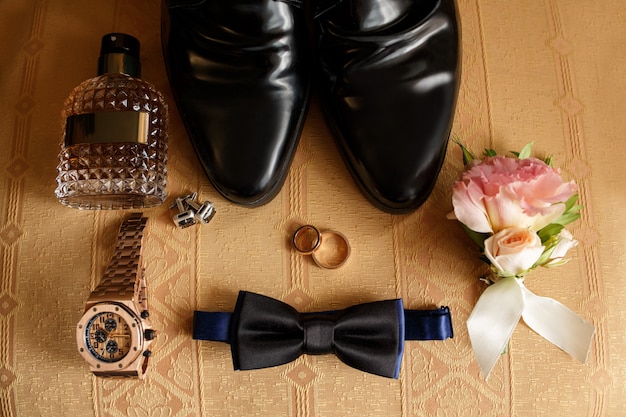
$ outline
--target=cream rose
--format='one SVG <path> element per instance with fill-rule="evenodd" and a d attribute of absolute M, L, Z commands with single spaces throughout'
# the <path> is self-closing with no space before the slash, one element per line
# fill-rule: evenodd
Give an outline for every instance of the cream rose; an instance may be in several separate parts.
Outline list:
<path fill-rule="evenodd" d="M 536 262 L 540 257 L 545 249 L 537 233 L 531 230 L 524 228 L 509 228 L 501 231 L 491 236 L 484 241 L 485 245 L 484 252 L 494 268 L 502 275 L 521 275 L 528 271 Z"/>

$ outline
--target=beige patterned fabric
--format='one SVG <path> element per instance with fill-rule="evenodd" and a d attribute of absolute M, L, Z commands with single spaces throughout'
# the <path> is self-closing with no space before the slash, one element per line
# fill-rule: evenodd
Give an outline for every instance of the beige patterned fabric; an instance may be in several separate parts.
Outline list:
<path fill-rule="evenodd" d="M 624 160 L 626 154 L 624 102 L 626 91 L 626 10 L 621 1 L 538 0 L 533 2 L 458 0 L 463 40 L 463 75 L 453 132 L 478 153 L 486 146 L 502 151 L 518 150 L 531 140 L 538 155 L 551 154 L 566 178 L 578 181 L 583 209 L 582 219 L 569 228 L 581 243 L 571 253 L 572 261 L 560 268 L 533 272 L 525 282 L 532 292 L 557 299 L 597 326 L 587 364 L 579 363 L 520 323 L 488 381 L 481 378 L 464 323 L 484 286 L 476 279 L 485 269 L 458 224 L 445 218 L 451 210 L 451 186 L 463 167 L 459 148 L 451 145 L 436 187 L 427 203 L 413 214 L 394 216 L 376 210 L 364 199 L 348 175 L 314 99 L 295 159 L 280 195 L 266 206 L 250 210 L 228 203 L 213 190 L 198 164 L 172 99 L 160 50 L 160 1 L 2 0 L 0 10 L 0 416 L 359 416 L 626 416 L 626 307 L 626 252 Z M 136 35 L 142 43 L 143 78 L 155 84 L 165 95 L 171 110 L 168 199 L 161 207 L 144 211 L 149 218 L 144 242 L 151 318 L 158 333 L 147 380 L 104 380 L 93 377 L 76 349 L 75 328 L 90 292 L 101 277 L 113 251 L 117 229 L 128 212 L 80 211 L 61 206 L 54 197 L 62 102 L 74 85 L 95 75 L 100 36 L 113 30 Z M 353 370 L 332 356 L 304 356 L 290 364 L 257 371 L 233 372 L 228 344 L 192 341 L 190 334 L 193 309 L 231 311 L 240 288 L 276 297 L 303 311 L 335 309 L 362 302 L 401 297 L 409 309 L 450 305 L 456 337 L 444 342 L 407 342 L 400 379 L 392 380 Z M 338 270 L 325 270 L 291 250 L 288 239 L 296 226 L 307 223 L 345 233 L 353 247 L 350 261 Z M 179 230 L 173 224 L 169 207 L 174 197 L 193 191 L 216 206 L 218 213 L 210 224 Z"/>

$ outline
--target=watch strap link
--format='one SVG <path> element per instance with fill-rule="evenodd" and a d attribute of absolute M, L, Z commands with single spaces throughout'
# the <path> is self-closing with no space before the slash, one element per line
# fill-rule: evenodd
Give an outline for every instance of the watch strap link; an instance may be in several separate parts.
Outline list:
<path fill-rule="evenodd" d="M 144 229 L 148 219 L 140 213 L 132 213 L 122 224 L 119 231 L 114 254 L 100 282 L 91 294 L 88 301 L 93 302 L 109 301 L 113 299 L 121 301 L 135 301 L 140 311 L 147 310 L 147 302 L 146 285 L 142 263 L 142 241 L 144 233 Z"/>

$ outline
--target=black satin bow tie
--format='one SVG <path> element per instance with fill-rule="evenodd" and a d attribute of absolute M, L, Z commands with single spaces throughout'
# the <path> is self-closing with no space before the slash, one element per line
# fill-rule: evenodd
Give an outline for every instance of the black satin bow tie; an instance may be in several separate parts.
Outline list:
<path fill-rule="evenodd" d="M 404 310 L 401 299 L 374 302 L 356 305 L 343 310 L 311 313 L 299 313 L 292 307 L 276 299 L 241 290 L 233 313 L 195 311 L 194 316 L 193 339 L 220 341 L 231 344 L 232 357 L 235 370 L 247 370 L 263 368 L 284 364 L 293 361 L 302 354 L 322 354 L 333 353 L 346 364 L 363 371 L 391 378 L 398 378 L 405 340 L 442 340 L 454 336 L 448 307 L 432 310 Z"/>

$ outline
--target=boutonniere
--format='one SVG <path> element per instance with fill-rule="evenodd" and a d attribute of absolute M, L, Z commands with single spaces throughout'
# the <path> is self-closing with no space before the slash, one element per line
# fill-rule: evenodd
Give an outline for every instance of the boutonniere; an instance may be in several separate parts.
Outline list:
<path fill-rule="evenodd" d="M 577 186 L 574 181 L 564 182 L 559 170 L 553 167 L 551 158 L 539 159 L 531 156 L 533 143 L 527 145 L 519 152 L 512 152 L 510 156 L 499 155 L 493 150 L 485 150 L 482 158 L 476 158 L 472 152 L 457 141 L 463 152 L 465 170 L 453 186 L 452 202 L 454 210 L 448 217 L 459 221 L 465 231 L 479 247 L 482 260 L 489 265 L 489 273 L 481 278 L 488 286 L 479 299 L 467 321 L 470 340 L 481 370 L 486 379 L 504 350 L 520 318 L 534 331 L 582 362 L 586 361 L 595 327 L 555 300 L 533 294 L 523 283 L 528 273 L 540 267 L 554 268 L 566 263 L 566 253 L 578 243 L 565 226 L 577 220 L 582 207 L 577 204 Z"/>

